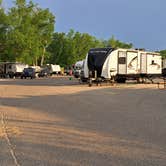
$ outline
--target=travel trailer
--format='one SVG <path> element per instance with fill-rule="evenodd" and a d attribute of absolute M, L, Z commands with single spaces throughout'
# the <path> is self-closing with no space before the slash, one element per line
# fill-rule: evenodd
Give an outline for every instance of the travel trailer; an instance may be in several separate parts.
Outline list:
<path fill-rule="evenodd" d="M 82 67 L 83 69 L 84 60 L 80 61 L 77 61 L 74 66 L 74 74 L 75 78 L 79 78 L 81 73 Z"/>
<path fill-rule="evenodd" d="M 84 74 L 82 78 L 83 80 L 87 80 L 91 79 L 92 80 L 96 80 L 100 79 L 102 81 L 107 80 L 111 80 L 119 82 L 124 82 L 128 79 L 134 79 L 138 80 L 146 78 L 150 79 L 153 78 L 161 76 L 162 72 L 162 59 L 159 53 L 155 52 L 144 51 L 135 49 L 125 49 L 117 48 L 119 49 L 105 48 L 97 48 L 93 49 L 90 49 L 86 57 L 83 69 Z"/>
<path fill-rule="evenodd" d="M 51 75 L 54 74 L 61 74 L 61 69 L 60 65 L 52 64 L 47 64 L 46 66 L 49 70 Z"/>
<path fill-rule="evenodd" d="M 17 77 L 21 76 L 22 73 L 25 67 L 26 69 L 28 66 L 28 65 L 17 62 L 1 62 L 0 65 L 0 76 L 3 77 L 11 77 L 9 78 Z"/>

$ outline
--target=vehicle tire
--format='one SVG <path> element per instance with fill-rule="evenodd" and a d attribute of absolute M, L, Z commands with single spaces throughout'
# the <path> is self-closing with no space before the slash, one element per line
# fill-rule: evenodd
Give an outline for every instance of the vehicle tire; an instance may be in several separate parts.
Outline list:
<path fill-rule="evenodd" d="M 93 86 L 92 85 L 92 79 L 90 77 L 89 82 L 89 87 Z"/>
<path fill-rule="evenodd" d="M 118 78 L 116 79 L 117 83 L 125 83 L 126 82 L 126 78 Z"/>
<path fill-rule="evenodd" d="M 85 83 L 88 82 L 88 78 L 82 77 L 80 77 L 81 82 Z"/>

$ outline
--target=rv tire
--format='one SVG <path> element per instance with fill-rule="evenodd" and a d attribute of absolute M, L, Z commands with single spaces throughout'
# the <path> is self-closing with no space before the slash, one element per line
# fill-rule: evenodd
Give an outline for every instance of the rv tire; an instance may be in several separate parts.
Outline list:
<path fill-rule="evenodd" d="M 117 83 L 125 83 L 126 82 L 126 78 L 118 78 L 116 79 Z"/>

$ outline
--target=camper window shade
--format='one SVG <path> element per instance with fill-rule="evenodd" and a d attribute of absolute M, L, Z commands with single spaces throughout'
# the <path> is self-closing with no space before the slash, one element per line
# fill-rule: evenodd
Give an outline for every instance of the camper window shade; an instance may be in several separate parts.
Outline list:
<path fill-rule="evenodd" d="M 96 69 L 97 73 L 97 76 L 100 77 L 101 75 L 103 65 L 110 52 L 114 50 L 111 48 L 97 48 L 95 49 L 91 49 L 88 54 L 88 67 L 90 71 L 95 71 Z"/>
<path fill-rule="evenodd" d="M 118 60 L 118 64 L 126 64 L 126 57 L 119 57 Z"/>

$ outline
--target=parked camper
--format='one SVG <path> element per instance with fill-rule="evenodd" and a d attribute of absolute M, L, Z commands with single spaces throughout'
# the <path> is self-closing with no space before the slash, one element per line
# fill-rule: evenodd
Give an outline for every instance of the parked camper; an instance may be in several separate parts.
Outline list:
<path fill-rule="evenodd" d="M 9 78 L 17 77 L 21 76 L 22 73 L 25 67 L 26 69 L 28 66 L 28 65 L 16 62 L 3 62 L 1 63 L 0 64 L 0 71 L 1 77 L 11 77 Z"/>
<path fill-rule="evenodd" d="M 81 70 L 83 67 L 84 60 L 80 61 L 77 61 L 74 66 L 74 74 L 75 78 L 79 78 L 81 73 Z"/>
<path fill-rule="evenodd" d="M 94 49 L 90 49 L 86 57 L 84 66 L 83 70 L 84 74 L 84 79 L 87 79 L 92 78 L 92 80 L 96 80 L 96 79 L 100 78 L 100 80 L 115 80 L 118 82 L 124 82 L 128 79 L 134 79 L 138 80 L 144 78 L 153 78 L 161 76 L 162 70 L 162 59 L 159 53 L 153 52 L 149 52 L 140 50 L 128 49 L 124 49 L 100 48 L 96 48 Z"/>
<path fill-rule="evenodd" d="M 53 74 L 61 74 L 61 69 L 60 65 L 50 64 L 48 64 L 47 67 L 49 68 L 51 76 Z"/>

